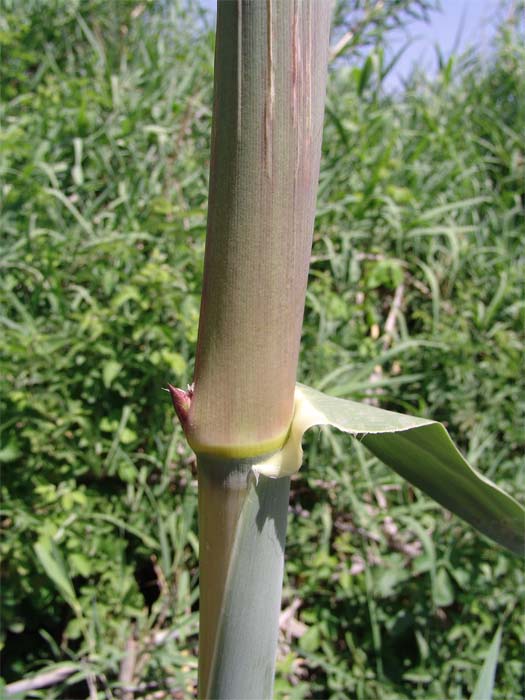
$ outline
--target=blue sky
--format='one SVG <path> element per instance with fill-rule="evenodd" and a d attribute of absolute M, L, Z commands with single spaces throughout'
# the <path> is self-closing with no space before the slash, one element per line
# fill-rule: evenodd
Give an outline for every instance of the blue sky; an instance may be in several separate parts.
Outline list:
<path fill-rule="evenodd" d="M 501 11 L 501 0 L 441 0 L 441 12 L 432 13 L 430 23 L 414 22 L 407 27 L 407 34 L 414 40 L 396 67 L 395 83 L 410 72 L 411 67 L 415 64 L 428 71 L 435 69 L 436 61 L 434 46 L 438 44 L 446 57 L 453 51 L 456 40 L 459 36 L 459 49 L 462 50 L 474 45 L 483 52 L 488 52 L 493 37 L 496 20 Z M 394 45 L 401 46 L 405 36 L 399 35 L 394 38 Z"/>
<path fill-rule="evenodd" d="M 459 29 L 461 30 L 459 46 L 460 50 L 476 44 L 483 51 L 488 51 L 495 24 L 495 18 L 501 5 L 501 0 L 441 0 L 442 11 L 433 13 L 429 24 L 421 22 L 409 24 L 405 34 L 392 35 L 392 48 L 400 47 L 406 39 L 406 33 L 412 38 L 413 42 L 397 65 L 394 72 L 390 77 L 389 84 L 394 87 L 399 84 L 402 78 L 408 74 L 415 63 L 430 72 L 435 68 L 436 62 L 434 47 L 437 43 L 446 57 L 452 52 Z M 216 5 L 215 0 L 204 0 L 204 4 L 213 9 Z"/>

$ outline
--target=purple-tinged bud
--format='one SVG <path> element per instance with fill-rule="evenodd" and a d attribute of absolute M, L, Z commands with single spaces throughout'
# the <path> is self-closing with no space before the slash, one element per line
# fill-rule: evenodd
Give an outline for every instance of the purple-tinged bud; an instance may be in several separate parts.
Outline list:
<path fill-rule="evenodd" d="M 170 384 L 168 384 L 168 390 L 171 396 L 174 407 L 178 418 L 185 432 L 188 424 L 188 416 L 193 395 L 193 386 L 188 386 L 187 392 Z"/>

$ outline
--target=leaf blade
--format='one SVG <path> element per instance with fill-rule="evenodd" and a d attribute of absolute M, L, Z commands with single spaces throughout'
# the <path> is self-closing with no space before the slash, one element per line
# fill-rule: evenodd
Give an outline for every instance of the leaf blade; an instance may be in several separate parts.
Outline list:
<path fill-rule="evenodd" d="M 501 624 L 496 631 L 486 655 L 482 668 L 470 700 L 491 700 L 493 691 L 496 671 L 502 635 L 502 629 Z"/>
<path fill-rule="evenodd" d="M 56 545 L 50 540 L 46 538 L 41 538 L 34 546 L 35 553 L 46 574 L 53 582 L 64 599 L 71 607 L 75 611 L 79 611 L 79 606 L 75 591 L 64 561 Z"/>
<path fill-rule="evenodd" d="M 517 554 L 523 554 L 525 511 L 518 502 L 468 464 L 454 444 L 443 425 L 434 421 L 383 410 L 372 406 L 329 396 L 303 385 L 297 385 L 294 417 L 288 439 L 282 450 L 256 466 L 258 472 L 273 477 L 289 475 L 300 468 L 302 460 L 301 440 L 305 431 L 315 425 L 331 425 L 358 438 L 379 459 L 443 506 L 459 516 L 491 539 Z"/>
<path fill-rule="evenodd" d="M 426 493 L 443 506 L 463 519 L 484 534 L 517 554 L 523 553 L 523 531 L 524 513 L 520 505 L 500 488 L 471 467 L 455 446 L 445 428 L 438 422 L 417 429 L 417 434 L 410 432 L 378 436 L 365 436 L 362 441 L 371 452 L 408 481 Z"/>

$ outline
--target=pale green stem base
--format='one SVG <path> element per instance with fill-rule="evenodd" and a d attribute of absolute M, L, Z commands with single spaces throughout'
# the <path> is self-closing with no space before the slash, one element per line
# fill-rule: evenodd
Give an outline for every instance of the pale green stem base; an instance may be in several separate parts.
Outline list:
<path fill-rule="evenodd" d="M 200 456 L 198 460 L 199 486 L 200 604 L 199 698 L 210 700 L 264 700 L 272 697 L 284 563 L 284 554 L 290 478 L 272 479 L 262 476 L 256 481 L 252 471 L 254 459 L 229 460 Z"/>

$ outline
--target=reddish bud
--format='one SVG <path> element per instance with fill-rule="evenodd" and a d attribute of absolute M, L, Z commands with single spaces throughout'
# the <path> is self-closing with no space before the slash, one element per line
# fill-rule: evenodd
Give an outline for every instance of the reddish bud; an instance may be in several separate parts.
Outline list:
<path fill-rule="evenodd" d="M 178 418 L 184 430 L 186 430 L 188 419 L 189 410 L 190 408 L 193 395 L 193 386 L 188 386 L 188 390 L 185 391 L 170 384 L 168 384 L 168 390 L 171 396 L 174 408 Z"/>

